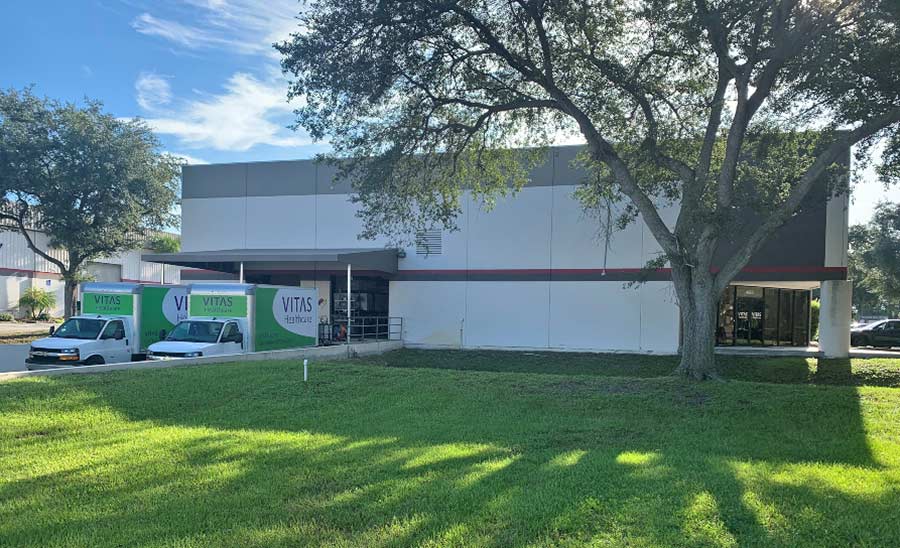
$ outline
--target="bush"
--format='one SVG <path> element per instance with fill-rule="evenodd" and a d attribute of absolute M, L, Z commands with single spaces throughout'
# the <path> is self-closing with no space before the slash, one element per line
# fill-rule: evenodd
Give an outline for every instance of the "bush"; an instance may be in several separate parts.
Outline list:
<path fill-rule="evenodd" d="M 24 291 L 19 300 L 18 307 L 27 309 L 31 318 L 35 321 L 42 316 L 46 316 L 49 320 L 49 311 L 56 305 L 56 299 L 54 294 L 37 287 L 31 287 Z"/>
<path fill-rule="evenodd" d="M 4 313 L 0 313 L 0 322 L 7 322 L 14 321 L 14 316 L 11 314 L 7 312 L 2 312 Z"/>
<path fill-rule="evenodd" d="M 817 341 L 819 333 L 820 300 L 816 299 L 811 301 L 810 311 L 811 327 L 812 335 L 811 339 Z"/>

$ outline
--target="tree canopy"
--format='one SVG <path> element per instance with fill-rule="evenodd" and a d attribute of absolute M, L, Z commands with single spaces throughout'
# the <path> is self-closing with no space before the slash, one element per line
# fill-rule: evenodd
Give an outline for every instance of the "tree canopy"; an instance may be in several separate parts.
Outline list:
<path fill-rule="evenodd" d="M 289 94 L 306 102 L 297 112 L 297 124 L 316 138 L 328 138 L 358 194 L 367 235 L 382 234 L 397 238 L 429 224 L 452 226 L 464 188 L 487 201 L 524 183 L 532 154 L 524 161 L 509 147 L 546 145 L 563 135 L 579 135 L 587 144 L 582 160 L 592 174 L 579 194 L 588 204 L 627 200 L 623 223 L 640 216 L 662 248 L 671 268 L 686 331 L 704 334 L 684 339 L 682 369 L 702 378 L 711 371 L 715 299 L 772 233 L 795 213 L 812 186 L 825 178 L 836 192 L 847 184 L 837 165 L 855 143 L 863 153 L 876 138 L 890 142 L 881 175 L 896 179 L 900 162 L 900 142 L 896 130 L 900 115 L 900 11 L 896 0 L 628 0 L 428 0 L 412 2 L 319 0 L 301 15 L 300 30 L 278 48 L 283 55 L 283 68 L 292 78 Z M 745 230 L 732 230 L 742 208 L 756 208 L 759 222 Z M 712 260 L 721 241 L 738 236 L 731 253 L 715 266 Z M 681 209 L 676 222 L 669 226 L 660 215 L 660 207 L 675 203 Z"/>
<path fill-rule="evenodd" d="M 84 106 L 37 97 L 29 89 L 0 92 L 0 193 L 4 198 L 0 215 L 4 227 L 20 231 L 36 254 L 58 267 L 66 283 L 66 314 L 71 314 L 75 284 L 83 275 L 82 268 L 88 261 L 139 247 L 146 231 L 177 225 L 178 219 L 173 208 L 178 195 L 180 160 L 160 152 L 160 144 L 146 124 L 137 120 L 123 120 L 102 111 L 102 103 L 88 100 Z M 27 228 L 39 229 L 48 235 L 49 247 L 66 250 L 66 258 L 60 258 L 37 245 Z"/>
<path fill-rule="evenodd" d="M 851 226 L 849 237 L 850 249 L 850 275 L 854 282 L 854 290 L 853 301 L 859 315 L 882 315 L 894 317 L 900 314 L 900 204 L 885 202 L 878 205 L 871 221 L 864 225 Z"/>

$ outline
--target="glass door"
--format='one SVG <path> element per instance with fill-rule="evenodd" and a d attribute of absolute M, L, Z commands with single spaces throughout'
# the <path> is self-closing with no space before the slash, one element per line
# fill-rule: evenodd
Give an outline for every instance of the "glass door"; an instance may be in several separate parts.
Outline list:
<path fill-rule="evenodd" d="M 735 302 L 736 320 L 736 344 L 759 345 L 763 344 L 763 320 L 764 308 L 763 289 L 758 287 L 738 286 Z"/>
<path fill-rule="evenodd" d="M 778 344 L 778 334 L 779 294 L 780 290 L 776 288 L 764 288 L 763 336 L 764 344 L 768 346 Z"/>

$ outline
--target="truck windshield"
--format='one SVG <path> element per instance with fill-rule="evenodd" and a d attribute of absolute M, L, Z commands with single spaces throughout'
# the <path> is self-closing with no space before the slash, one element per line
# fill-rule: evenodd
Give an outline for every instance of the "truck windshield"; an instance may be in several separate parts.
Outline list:
<path fill-rule="evenodd" d="M 55 337 L 74 339 L 96 339 L 106 322 L 106 320 L 101 319 L 71 318 L 63 323 L 54 333 Z"/>
<path fill-rule="evenodd" d="M 172 330 L 170 334 L 166 337 L 166 341 L 194 342 L 213 343 L 217 342 L 220 333 L 223 327 L 223 322 L 201 321 L 192 321 L 188 320 L 179 322 Z"/>

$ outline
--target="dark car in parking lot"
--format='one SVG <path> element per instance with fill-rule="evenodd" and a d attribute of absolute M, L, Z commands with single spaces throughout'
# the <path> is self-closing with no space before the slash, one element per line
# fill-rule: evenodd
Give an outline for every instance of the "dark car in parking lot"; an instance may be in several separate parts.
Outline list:
<path fill-rule="evenodd" d="M 900 319 L 889 319 L 874 322 L 857 328 L 851 329 L 851 346 L 868 346 L 880 348 L 900 347 Z"/>

